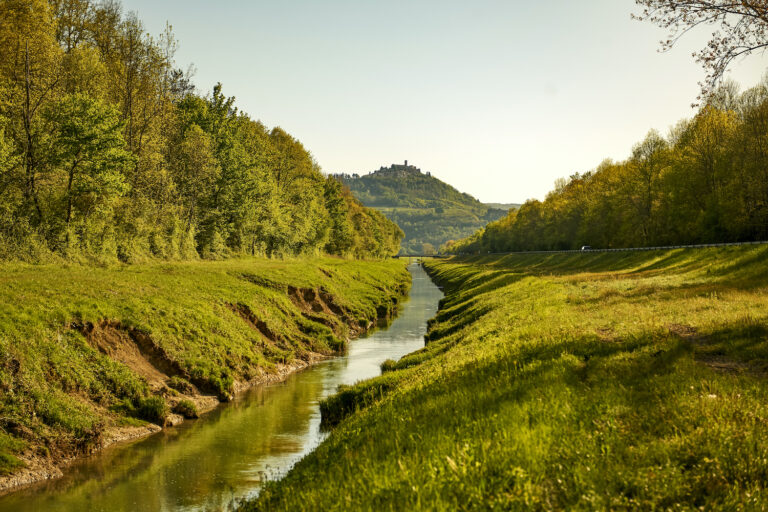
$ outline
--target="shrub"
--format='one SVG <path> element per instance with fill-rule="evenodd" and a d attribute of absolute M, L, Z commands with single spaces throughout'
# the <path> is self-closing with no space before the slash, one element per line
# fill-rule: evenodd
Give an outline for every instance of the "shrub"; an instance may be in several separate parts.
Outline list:
<path fill-rule="evenodd" d="M 0 475 L 4 475 L 12 473 L 14 470 L 24 466 L 24 463 L 17 458 L 14 454 L 22 450 L 25 446 L 24 442 L 15 438 L 10 435 L 0 431 Z"/>
<path fill-rule="evenodd" d="M 221 376 L 213 376 L 210 378 L 210 382 L 219 399 L 222 401 L 226 401 L 231 400 L 234 387 L 234 378 L 226 372 L 222 372 Z"/>
<path fill-rule="evenodd" d="M 151 396 L 150 397 L 140 398 L 135 410 L 135 415 L 140 418 L 160 425 L 164 425 L 169 412 L 168 407 L 163 397 Z"/>
<path fill-rule="evenodd" d="M 188 419 L 194 419 L 199 417 L 197 409 L 195 404 L 192 401 L 184 399 L 177 403 L 173 408 L 173 412 L 179 414 Z"/>
<path fill-rule="evenodd" d="M 181 377 L 177 376 L 173 376 L 168 380 L 167 385 L 171 388 L 182 393 L 187 394 L 194 394 L 196 391 L 193 385 L 187 380 Z"/>
<path fill-rule="evenodd" d="M 388 359 L 383 362 L 380 366 L 382 373 L 395 370 L 396 368 L 397 362 L 392 359 Z"/>

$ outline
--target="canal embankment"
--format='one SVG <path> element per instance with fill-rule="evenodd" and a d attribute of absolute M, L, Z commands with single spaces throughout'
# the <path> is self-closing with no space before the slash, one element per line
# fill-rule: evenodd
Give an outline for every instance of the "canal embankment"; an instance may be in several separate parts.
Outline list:
<path fill-rule="evenodd" d="M 458 510 L 764 509 L 768 503 L 768 384 L 768 248 L 755 246 L 619 253 L 484 256 L 424 262 L 430 273 L 447 293 L 429 327 L 425 347 L 386 364 L 384 375 L 348 387 L 325 403 L 336 424 L 328 438 L 281 480 L 268 484 L 259 497 L 242 510 Z M 318 486 L 317 475 L 334 475 Z"/>
<path fill-rule="evenodd" d="M 279 383 L 252 387 L 195 421 L 188 421 L 136 442 L 117 445 L 69 465 L 63 478 L 45 481 L 0 498 L 0 512 L 78 512 L 85 510 L 96 512 L 132 512 L 136 510 L 179 512 L 206 510 L 231 510 L 239 501 L 256 496 L 266 481 L 280 478 L 298 461 L 320 444 L 329 433 L 320 426 L 319 402 L 337 391 L 338 386 L 348 385 L 380 374 L 382 361 L 395 360 L 424 346 L 424 338 L 428 320 L 434 316 L 442 293 L 418 265 L 408 265 L 413 282 L 406 300 L 402 302 L 394 319 L 350 342 L 345 354 L 324 359 L 300 372 L 292 373 Z"/>
<path fill-rule="evenodd" d="M 0 278 L 0 491 L 6 492 L 38 480 L 59 477 L 70 462 L 99 451 L 112 444 L 143 437 L 198 416 L 254 386 L 277 382 L 319 360 L 346 352 L 349 340 L 361 335 L 394 314 L 410 286 L 410 275 L 400 261 L 355 261 L 325 258 L 287 261 L 251 259 L 216 262 L 188 262 L 106 267 L 4 264 Z"/>

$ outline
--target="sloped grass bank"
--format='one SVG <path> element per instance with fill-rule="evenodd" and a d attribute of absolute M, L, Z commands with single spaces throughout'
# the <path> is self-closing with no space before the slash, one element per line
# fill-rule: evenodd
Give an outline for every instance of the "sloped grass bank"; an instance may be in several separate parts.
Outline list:
<path fill-rule="evenodd" d="M 166 425 L 195 416 L 249 385 L 276 380 L 320 357 L 344 352 L 347 341 L 372 327 L 378 319 L 392 315 L 411 284 L 405 266 L 399 261 L 354 261 L 327 259 L 280 261 L 254 259 L 213 262 L 170 263 L 113 267 L 0 265 L 0 489 L 35 479 L 35 471 L 46 477 L 56 473 L 50 465 L 96 450 L 113 440 L 151 432 L 146 422 Z M 19 479 L 24 471 L 34 473 Z"/>
<path fill-rule="evenodd" d="M 447 292 L 437 316 L 431 323 L 426 348 L 385 365 L 386 374 L 346 389 L 323 404 L 329 423 L 338 423 L 328 439 L 280 481 L 269 484 L 256 501 L 243 505 L 244 510 L 425 510 L 764 509 L 768 504 L 768 248 L 748 247 L 627 254 L 520 255 L 427 262 L 428 270 Z"/>

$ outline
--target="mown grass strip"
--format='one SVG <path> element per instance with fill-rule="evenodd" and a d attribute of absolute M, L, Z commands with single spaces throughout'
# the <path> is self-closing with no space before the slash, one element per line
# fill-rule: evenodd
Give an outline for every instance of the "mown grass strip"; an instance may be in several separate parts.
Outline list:
<path fill-rule="evenodd" d="M 427 262 L 428 269 L 448 292 L 431 327 L 426 348 L 388 364 L 382 376 L 345 389 L 325 405 L 338 424 L 327 440 L 280 481 L 269 484 L 256 501 L 243 505 L 244 510 L 308 509 L 339 510 L 680 509 L 760 509 L 768 507 L 768 385 L 768 248 L 748 247 L 618 254 L 518 255 Z"/>

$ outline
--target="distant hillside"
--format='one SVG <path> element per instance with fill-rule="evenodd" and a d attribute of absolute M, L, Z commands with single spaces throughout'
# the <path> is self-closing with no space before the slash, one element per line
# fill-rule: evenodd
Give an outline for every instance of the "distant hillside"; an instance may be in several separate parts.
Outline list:
<path fill-rule="evenodd" d="M 499 209 L 507 211 L 511 209 L 515 209 L 516 210 L 520 208 L 521 204 L 517 203 L 483 203 L 488 207 L 494 209 Z"/>
<path fill-rule="evenodd" d="M 508 212 L 506 208 L 491 208 L 468 194 L 460 192 L 451 186 L 411 165 L 406 161 L 404 165 L 393 165 L 362 176 L 345 174 L 336 175 L 365 206 L 376 208 L 401 227 L 406 236 L 402 242 L 403 253 L 420 253 L 433 247 L 437 249 L 448 240 L 456 240 L 469 236 L 489 222 L 503 217 Z"/>

